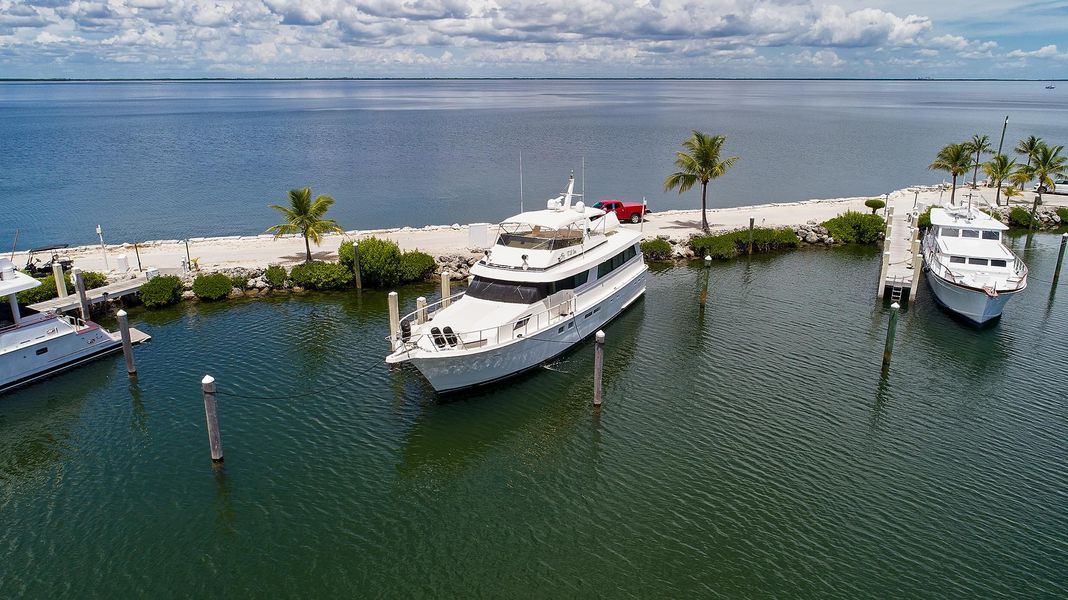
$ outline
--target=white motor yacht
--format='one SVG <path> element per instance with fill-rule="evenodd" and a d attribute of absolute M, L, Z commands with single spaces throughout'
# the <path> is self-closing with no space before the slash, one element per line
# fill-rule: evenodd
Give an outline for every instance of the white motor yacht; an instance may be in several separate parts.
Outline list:
<path fill-rule="evenodd" d="M 10 260 L 0 258 L 0 297 L 7 297 L 7 305 L 0 307 L 0 393 L 33 382 L 50 375 L 79 365 L 101 355 L 122 349 L 120 336 L 108 332 L 95 323 L 56 314 L 32 312 L 24 315 L 17 302 L 16 293 L 42 285 L 37 279 L 16 270 Z"/>
<path fill-rule="evenodd" d="M 598 330 L 645 293 L 647 269 L 639 246 L 640 233 L 621 228 L 616 215 L 575 200 L 573 173 L 563 194 L 547 202 L 547 209 L 520 213 L 500 223 L 496 243 L 471 269 L 472 278 L 466 290 L 404 317 L 399 332 L 390 340 L 393 351 L 386 359 L 387 363 L 411 362 L 439 393 L 493 382 L 543 364 Z"/>
<path fill-rule="evenodd" d="M 1007 301 L 1027 287 L 1027 267 L 1023 260 L 1004 244 L 1002 238 L 1007 226 L 981 211 L 975 211 L 968 207 L 953 208 L 935 208 L 931 210 L 931 225 L 923 241 L 924 266 L 928 273 L 928 280 L 936 298 L 943 306 L 977 324 L 982 324 L 1001 315 Z"/>

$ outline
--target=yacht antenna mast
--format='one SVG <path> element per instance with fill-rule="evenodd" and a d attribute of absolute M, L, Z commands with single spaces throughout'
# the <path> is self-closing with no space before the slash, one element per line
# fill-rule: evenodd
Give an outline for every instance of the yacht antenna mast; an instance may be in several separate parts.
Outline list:
<path fill-rule="evenodd" d="M 585 165 L 584 156 L 583 154 L 581 165 L 581 190 L 580 194 L 583 198 L 583 202 L 585 202 Z"/>
<path fill-rule="evenodd" d="M 520 149 L 519 156 L 519 173 L 520 195 L 520 213 L 524 212 L 523 207 L 524 203 L 523 184 L 523 175 L 522 156 L 522 152 Z"/>

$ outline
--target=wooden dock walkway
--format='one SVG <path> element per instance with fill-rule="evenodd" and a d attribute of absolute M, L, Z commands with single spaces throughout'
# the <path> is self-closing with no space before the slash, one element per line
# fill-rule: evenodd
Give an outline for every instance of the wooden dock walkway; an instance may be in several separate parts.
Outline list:
<path fill-rule="evenodd" d="M 87 299 L 90 305 L 136 293 L 147 280 L 146 274 L 142 273 L 135 278 L 118 282 L 86 291 Z M 65 297 L 59 297 L 32 305 L 28 307 L 39 312 L 55 311 L 64 312 L 79 309 L 79 300 L 76 292 Z"/>
<path fill-rule="evenodd" d="M 892 302 L 900 302 L 904 299 L 914 300 L 918 290 L 922 265 L 919 235 L 917 224 L 910 219 L 910 213 L 903 206 L 898 212 L 891 206 L 887 212 L 887 228 L 877 296 L 880 300 L 888 296 Z"/>

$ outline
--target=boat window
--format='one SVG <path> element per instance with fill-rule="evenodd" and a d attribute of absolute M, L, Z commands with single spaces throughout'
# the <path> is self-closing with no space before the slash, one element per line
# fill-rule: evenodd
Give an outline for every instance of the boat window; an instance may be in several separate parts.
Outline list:
<path fill-rule="evenodd" d="M 982 258 L 968 258 L 968 264 L 985 266 L 988 265 L 988 259 Z"/>
<path fill-rule="evenodd" d="M 945 237 L 958 237 L 960 229 L 956 228 L 942 227 L 940 229 L 940 236 Z"/>
<path fill-rule="evenodd" d="M 990 259 L 990 266 L 995 267 L 1007 267 L 1007 261 L 1002 259 Z"/>
<path fill-rule="evenodd" d="M 963 264 L 966 262 L 964 257 L 955 256 L 951 256 L 950 258 L 950 262 L 953 263 L 959 264 Z"/>
<path fill-rule="evenodd" d="M 983 230 L 982 233 L 982 239 L 989 240 L 1000 240 L 1000 231 L 995 231 Z"/>
<path fill-rule="evenodd" d="M 508 247 L 526 249 L 533 249 L 554 250 L 581 244 L 583 240 L 583 230 L 574 228 L 555 229 L 518 223 L 503 223 L 501 227 L 501 231 L 496 244 Z"/>
<path fill-rule="evenodd" d="M 979 238 L 980 234 L 978 230 L 968 230 L 966 229 L 961 231 L 961 237 L 968 238 Z"/>
<path fill-rule="evenodd" d="M 549 287 L 549 293 L 551 294 L 560 291 L 574 289 L 586 283 L 589 277 L 589 271 L 587 270 L 574 275 L 551 283 Z"/>
<path fill-rule="evenodd" d="M 621 252 L 611 258 L 604 261 L 598 267 L 598 279 L 603 278 L 613 271 L 619 268 L 625 263 L 637 255 L 637 251 L 634 246 L 630 246 Z"/>
<path fill-rule="evenodd" d="M 46 347 L 42 347 L 44 348 L 37 349 L 35 353 L 37 356 L 42 355 L 48 352 L 48 348 Z"/>
<path fill-rule="evenodd" d="M 541 300 L 549 295 L 549 283 L 545 282 L 538 283 L 532 282 L 514 282 L 475 276 L 467 288 L 465 296 L 492 301 L 509 303 L 530 304 Z"/>

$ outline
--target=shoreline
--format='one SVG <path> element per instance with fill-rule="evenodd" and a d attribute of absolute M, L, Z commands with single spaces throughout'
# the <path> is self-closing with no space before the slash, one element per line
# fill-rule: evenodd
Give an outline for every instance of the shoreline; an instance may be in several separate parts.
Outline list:
<path fill-rule="evenodd" d="M 275 238 L 271 233 L 212 237 L 197 237 L 136 242 L 105 245 L 107 259 L 98 244 L 73 247 L 61 252 L 74 260 L 74 266 L 86 271 L 96 271 L 108 274 L 110 278 L 121 279 L 125 273 L 115 270 L 119 255 L 125 254 L 131 273 L 138 270 L 138 254 L 142 269 L 153 267 L 164 273 L 182 273 L 187 253 L 202 273 L 236 268 L 263 269 L 274 264 L 289 266 L 305 261 L 304 240 L 298 234 Z M 938 185 L 903 188 L 889 194 L 760 204 L 740 207 L 712 208 L 707 211 L 711 233 L 719 233 L 748 227 L 751 216 L 756 227 L 798 227 L 815 221 L 819 223 L 847 211 L 870 212 L 863 204 L 866 199 L 883 197 L 896 212 L 910 211 L 916 203 L 927 206 L 948 200 L 948 191 Z M 487 225 L 487 235 L 481 241 L 489 245 L 493 224 L 474 223 L 466 225 L 457 224 L 353 230 L 325 236 L 321 245 L 312 247 L 313 260 L 337 260 L 337 249 L 343 241 L 375 237 L 396 242 L 402 250 L 419 250 L 434 256 L 439 264 L 479 256 L 481 244 L 473 245 L 470 226 Z M 640 229 L 643 240 L 659 238 L 677 245 L 700 233 L 700 209 L 649 212 L 643 224 L 623 224 L 627 229 Z M 995 189 L 979 187 L 972 199 L 981 206 L 993 205 Z M 1068 196 L 1047 195 L 1042 207 L 1068 206 Z M 26 263 L 28 250 L 13 253 L 15 264 L 20 266 Z M 958 187 L 957 199 L 964 202 L 969 189 Z M 1017 205 L 1030 207 L 1030 199 Z"/>

